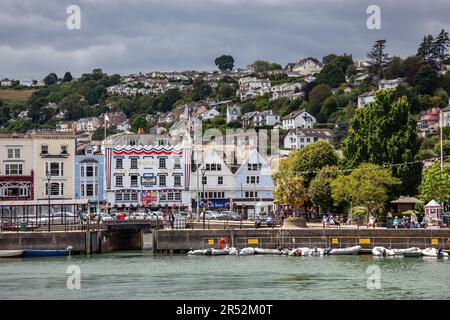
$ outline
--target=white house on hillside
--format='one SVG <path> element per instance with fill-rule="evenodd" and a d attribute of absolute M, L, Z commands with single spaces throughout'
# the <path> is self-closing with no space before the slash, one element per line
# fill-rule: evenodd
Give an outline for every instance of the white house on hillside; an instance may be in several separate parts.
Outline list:
<path fill-rule="evenodd" d="M 282 128 L 287 130 L 291 129 L 302 128 L 312 128 L 317 121 L 316 121 L 315 117 L 310 114 L 305 110 L 298 110 L 292 112 L 286 116 L 282 118 Z"/>
<path fill-rule="evenodd" d="M 375 98 L 375 93 L 373 90 L 372 92 L 368 92 L 363 94 L 359 96 L 358 97 L 358 108 L 362 108 L 363 107 L 367 104 L 373 102 Z"/>
<path fill-rule="evenodd" d="M 228 106 L 227 109 L 226 114 L 227 112 L 227 123 L 231 122 L 232 121 L 236 121 L 240 115 L 241 114 L 240 109 L 241 108 L 235 105 L 233 106 Z"/>
<path fill-rule="evenodd" d="M 290 130 L 284 139 L 284 149 L 301 149 L 314 142 L 318 141 L 323 140 L 327 141 L 331 143 L 334 138 L 332 131 L 328 129 L 298 129 L 294 130 Z"/>

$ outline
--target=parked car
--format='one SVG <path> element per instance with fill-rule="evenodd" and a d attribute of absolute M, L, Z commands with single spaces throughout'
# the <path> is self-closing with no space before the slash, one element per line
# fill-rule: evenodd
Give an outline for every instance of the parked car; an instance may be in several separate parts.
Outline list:
<path fill-rule="evenodd" d="M 146 214 L 143 212 L 134 212 L 131 214 L 130 215 L 128 220 L 145 220 L 146 218 Z"/>
<path fill-rule="evenodd" d="M 218 218 L 218 214 L 217 212 L 208 210 L 209 211 L 205 211 L 205 220 L 216 220 Z M 200 219 L 203 219 L 203 212 L 201 212 L 200 217 Z"/>
<path fill-rule="evenodd" d="M 224 215 L 225 216 L 227 220 L 239 220 L 237 221 L 241 220 L 241 218 L 240 214 L 237 213 L 232 211 L 222 211 L 222 215 Z"/>
<path fill-rule="evenodd" d="M 146 214 L 146 218 L 153 221 L 158 221 L 156 220 L 162 221 L 163 219 L 163 213 L 159 211 L 151 211 L 147 213 Z"/>

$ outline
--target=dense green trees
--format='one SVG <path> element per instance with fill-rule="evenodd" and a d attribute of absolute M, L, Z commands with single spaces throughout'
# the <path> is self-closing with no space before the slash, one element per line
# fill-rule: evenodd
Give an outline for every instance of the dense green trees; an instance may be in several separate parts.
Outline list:
<path fill-rule="evenodd" d="M 450 39 L 447 31 L 442 30 L 435 38 L 431 35 L 424 36 L 423 40 L 419 46 L 418 50 L 417 55 L 423 58 L 425 62 L 427 62 L 438 70 L 442 70 L 444 63 L 448 60 L 450 56 L 447 52 L 450 45 Z"/>
<path fill-rule="evenodd" d="M 336 64 L 332 63 L 325 65 L 321 72 L 317 75 L 316 79 L 319 84 L 323 84 L 327 85 L 332 88 L 340 87 L 338 86 L 346 81 L 344 71 L 342 71 L 341 67 Z"/>
<path fill-rule="evenodd" d="M 199 101 L 204 99 L 209 96 L 212 92 L 212 88 L 210 86 L 206 81 L 199 77 L 194 81 L 193 85 L 192 96 L 192 100 L 195 101 Z"/>
<path fill-rule="evenodd" d="M 401 179 L 402 184 L 396 193 L 415 194 L 421 178 L 421 163 L 411 164 L 419 150 L 420 144 L 416 132 L 416 123 L 410 113 L 410 105 L 405 97 L 397 98 L 394 90 L 384 90 L 377 93 L 375 102 L 356 111 L 347 136 L 342 145 L 345 166 L 352 168 L 366 162 L 382 165 L 387 164 L 405 164 L 394 166 L 393 171 L 394 176 Z"/>
<path fill-rule="evenodd" d="M 221 56 L 216 58 L 215 61 L 215 65 L 222 71 L 229 71 L 233 69 L 234 65 L 234 58 L 230 55 L 223 55 Z"/>
<path fill-rule="evenodd" d="M 424 170 L 422 181 L 420 188 L 420 197 L 422 200 L 427 202 L 433 199 L 439 202 L 450 202 L 450 167 L 444 166 L 443 170 L 441 171 L 439 162 L 436 162 L 431 166 Z"/>
<path fill-rule="evenodd" d="M 331 182 L 332 196 L 336 205 L 351 202 L 353 206 L 362 206 L 367 208 L 369 215 L 376 217 L 389 199 L 389 191 L 392 187 L 401 183 L 399 179 L 392 176 L 391 171 L 375 164 L 362 163 L 348 175 L 342 174 L 338 176 L 335 180 Z"/>
<path fill-rule="evenodd" d="M 430 65 L 426 64 L 421 67 L 415 75 L 413 79 L 413 84 L 418 94 L 427 95 L 432 95 L 437 88 L 439 79 L 438 73 Z"/>
<path fill-rule="evenodd" d="M 51 73 L 45 77 L 43 81 L 44 81 L 45 85 L 53 85 L 57 83 L 58 79 L 57 75 L 55 73 Z"/>
<path fill-rule="evenodd" d="M 73 78 L 70 72 L 66 72 L 64 75 L 63 80 L 63 82 L 69 82 L 73 80 Z"/>
<path fill-rule="evenodd" d="M 322 209 L 333 208 L 334 200 L 332 196 L 332 191 L 331 184 L 333 180 L 337 178 L 338 174 L 338 168 L 335 166 L 326 166 L 321 169 L 313 180 L 310 184 L 308 191 L 309 196 L 311 201 L 313 205 L 320 207 Z"/>
<path fill-rule="evenodd" d="M 389 54 L 385 53 L 386 40 L 377 40 L 371 50 L 367 55 L 370 60 L 369 62 L 370 64 L 368 69 L 369 73 L 369 78 L 373 84 L 377 85 L 382 78 L 383 80 L 384 70 L 389 60 L 387 55 Z"/>

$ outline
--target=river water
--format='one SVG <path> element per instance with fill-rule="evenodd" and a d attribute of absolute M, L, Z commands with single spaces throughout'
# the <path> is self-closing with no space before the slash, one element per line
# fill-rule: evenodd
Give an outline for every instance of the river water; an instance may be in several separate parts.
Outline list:
<path fill-rule="evenodd" d="M 450 299 L 450 261 L 433 258 L 374 257 L 370 255 L 310 257 L 266 256 L 221 256 L 215 257 L 176 255 L 154 255 L 148 252 L 121 252 L 117 253 L 87 256 L 16 259 L 0 259 L 0 299 L 189 299 Z M 69 265 L 80 271 L 80 289 L 71 290 L 67 289 L 67 279 L 71 275 L 67 272 Z M 78 284 L 72 273 L 69 284 Z"/>

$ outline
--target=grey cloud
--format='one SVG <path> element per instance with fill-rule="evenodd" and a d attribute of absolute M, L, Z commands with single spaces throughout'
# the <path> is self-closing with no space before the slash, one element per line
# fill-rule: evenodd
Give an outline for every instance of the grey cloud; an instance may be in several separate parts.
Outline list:
<path fill-rule="evenodd" d="M 375 40 L 382 38 L 388 39 L 388 53 L 404 56 L 415 53 L 418 43 L 425 34 L 438 32 L 443 28 L 450 29 L 448 19 L 450 8 L 448 0 L 431 0 L 424 2 L 405 0 L 343 0 L 339 1 L 325 0 L 99 0 L 21 0 L 2 0 L 0 4 L 0 76 L 23 78 L 41 78 L 50 72 L 62 73 L 70 69 L 75 76 L 99 66 L 109 73 L 125 73 L 155 70 L 214 69 L 214 58 L 223 53 L 232 54 L 238 66 L 244 66 L 257 59 L 265 59 L 283 64 L 307 56 L 321 57 L 329 53 L 351 53 L 357 58 L 363 58 Z M 382 10 L 382 30 L 367 30 L 366 25 L 366 7 L 372 4 L 378 4 Z M 72 4 L 80 5 L 82 12 L 82 30 L 68 30 L 66 26 L 66 7 Z"/>

